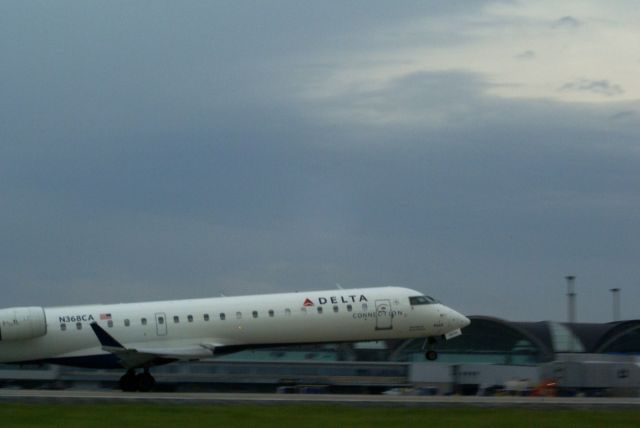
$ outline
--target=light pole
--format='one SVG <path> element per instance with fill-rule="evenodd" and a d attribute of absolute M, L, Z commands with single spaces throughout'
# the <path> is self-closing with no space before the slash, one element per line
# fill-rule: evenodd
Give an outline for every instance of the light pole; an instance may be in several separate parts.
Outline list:
<path fill-rule="evenodd" d="M 568 317 L 568 321 L 570 324 L 568 328 L 570 332 L 569 343 L 569 352 L 576 352 L 575 345 L 574 336 L 571 324 L 576 323 L 576 304 L 575 281 L 575 275 L 569 275 L 565 277 L 567 284 L 567 295 Z"/>
<path fill-rule="evenodd" d="M 619 321 L 621 317 L 620 310 L 620 288 L 611 288 L 610 290 L 612 293 L 612 305 L 613 321 Z"/>
<path fill-rule="evenodd" d="M 567 284 L 567 301 L 568 323 L 576 323 L 576 304 L 575 281 L 575 275 L 570 275 L 565 277 Z"/>

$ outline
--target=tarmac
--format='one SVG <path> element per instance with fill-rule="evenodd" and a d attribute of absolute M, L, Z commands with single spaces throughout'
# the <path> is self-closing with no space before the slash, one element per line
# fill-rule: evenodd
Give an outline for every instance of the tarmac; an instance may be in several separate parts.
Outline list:
<path fill-rule="evenodd" d="M 631 398 L 551 397 L 517 397 L 439 396 L 385 395 L 292 394 L 220 393 L 194 393 L 174 392 L 129 393 L 119 391 L 89 390 L 34 390 L 0 389 L 0 403 L 54 403 L 77 404 L 87 403 L 98 404 L 174 404 L 197 405 L 293 405 L 302 404 L 362 406 L 415 407 L 498 407 L 553 409 L 587 409 L 591 410 L 632 409 L 640 410 L 640 398 L 635 397 Z"/>

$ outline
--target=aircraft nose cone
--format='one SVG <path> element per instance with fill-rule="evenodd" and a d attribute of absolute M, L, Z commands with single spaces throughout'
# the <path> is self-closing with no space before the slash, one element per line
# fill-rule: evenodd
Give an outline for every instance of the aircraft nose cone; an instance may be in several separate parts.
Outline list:
<path fill-rule="evenodd" d="M 452 317 L 453 322 L 456 326 L 458 328 L 463 328 L 469 325 L 470 323 L 470 319 L 465 316 L 457 312 L 452 310 L 451 319 Z"/>
<path fill-rule="evenodd" d="M 469 318 L 465 316 L 460 314 L 460 320 L 461 324 L 460 328 L 463 328 L 467 326 L 471 323 Z"/>

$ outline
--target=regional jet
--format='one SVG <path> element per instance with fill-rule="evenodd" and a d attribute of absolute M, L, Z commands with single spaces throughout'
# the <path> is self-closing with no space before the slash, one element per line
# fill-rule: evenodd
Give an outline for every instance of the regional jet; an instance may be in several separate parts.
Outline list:
<path fill-rule="evenodd" d="M 126 391 L 150 391 L 156 383 L 150 372 L 151 367 L 177 361 L 191 361 L 223 355 L 244 350 L 273 346 L 420 338 L 424 338 L 425 357 L 430 361 L 438 358 L 433 346 L 440 338 L 450 339 L 461 334 L 461 329 L 470 323 L 468 318 L 430 297 L 411 289 L 396 287 L 369 288 L 290 293 L 120 304 L 46 308 L 40 307 L 17 307 L 0 310 L 0 363 L 31 364 L 55 364 L 94 368 L 120 368 L 126 371 L 120 379 L 120 387 Z"/>

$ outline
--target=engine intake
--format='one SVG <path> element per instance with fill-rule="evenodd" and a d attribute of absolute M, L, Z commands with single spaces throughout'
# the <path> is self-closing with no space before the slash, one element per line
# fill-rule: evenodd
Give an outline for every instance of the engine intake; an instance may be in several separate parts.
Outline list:
<path fill-rule="evenodd" d="M 45 313 L 43 307 L 19 307 L 15 308 L 0 309 L 0 341 L 23 340 L 31 339 L 43 336 L 46 334 L 47 329 Z"/>

